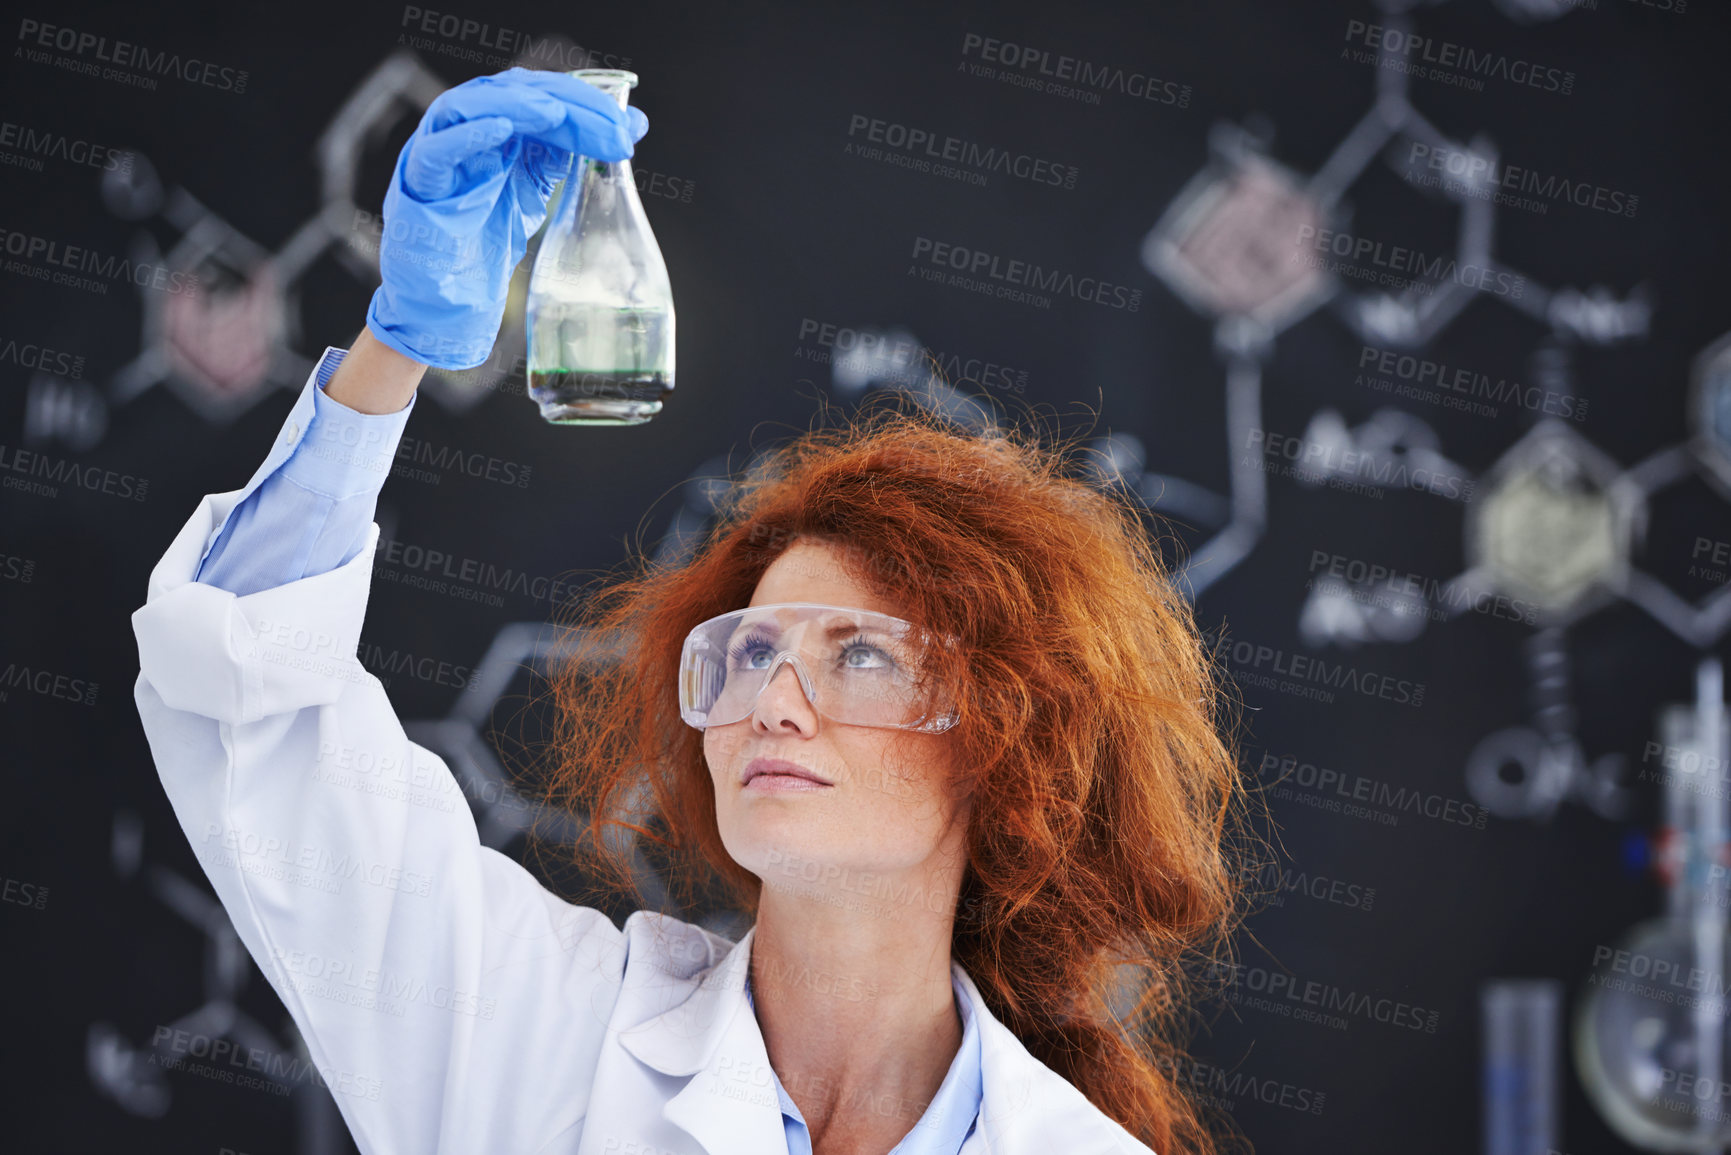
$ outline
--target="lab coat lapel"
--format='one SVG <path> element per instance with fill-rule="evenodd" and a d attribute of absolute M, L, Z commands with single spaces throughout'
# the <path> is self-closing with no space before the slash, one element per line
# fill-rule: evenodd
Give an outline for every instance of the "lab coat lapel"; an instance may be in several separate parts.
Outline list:
<path fill-rule="evenodd" d="M 689 1077 L 687 1084 L 663 1104 L 664 1120 L 690 1135 L 707 1155 L 752 1155 L 785 1150 L 785 1132 L 765 1042 L 744 995 L 754 927 L 702 978 L 689 998 L 619 1034 L 621 1047 L 663 1076 Z M 959 1155 L 1050 1155 L 1054 1151 L 1153 1155 L 1094 1108 L 1079 1092 L 1043 1066 L 991 1012 L 971 977 L 957 964 L 954 968 L 981 1030 L 982 1101 L 977 1125 Z M 594 1103 L 591 1118 L 629 1109 L 625 1103 Z M 604 1122 L 600 1133 L 613 1133 Z"/>
<path fill-rule="evenodd" d="M 1019 1122 L 1025 1122 L 1028 1112 L 1035 1108 L 1032 1059 L 1012 1033 L 991 1013 L 973 979 L 958 965 L 954 969 L 971 1004 L 980 1034 L 982 1100 L 976 1127 L 961 1149 L 961 1155 L 1022 1155 L 1024 1146 L 1017 1142 Z"/>
<path fill-rule="evenodd" d="M 690 1082 L 663 1105 L 663 1118 L 690 1134 L 709 1155 L 754 1155 L 785 1149 L 785 1132 L 774 1078 L 763 1037 L 744 995 L 755 927 L 706 975 L 686 1001 L 620 1034 L 621 1046 L 661 1074 L 690 1077 Z"/>
<path fill-rule="evenodd" d="M 1056 1150 L 1075 1155 L 1149 1155 L 1155 1154 L 1095 1107 L 1076 1089 L 1035 1058 L 1008 1027 L 992 1015 L 972 978 L 958 965 L 955 970 L 972 1005 L 980 1032 L 982 1100 L 976 1128 L 962 1146 L 959 1155 L 1048 1155 Z"/>

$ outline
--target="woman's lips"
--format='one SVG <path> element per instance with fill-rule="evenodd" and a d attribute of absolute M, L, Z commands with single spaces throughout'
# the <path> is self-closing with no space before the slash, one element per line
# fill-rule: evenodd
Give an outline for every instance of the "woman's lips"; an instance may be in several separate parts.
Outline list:
<path fill-rule="evenodd" d="M 756 758 L 748 764 L 742 777 L 742 788 L 769 791 L 807 791 L 831 788 L 832 784 L 806 768 L 785 760 L 765 758 Z"/>

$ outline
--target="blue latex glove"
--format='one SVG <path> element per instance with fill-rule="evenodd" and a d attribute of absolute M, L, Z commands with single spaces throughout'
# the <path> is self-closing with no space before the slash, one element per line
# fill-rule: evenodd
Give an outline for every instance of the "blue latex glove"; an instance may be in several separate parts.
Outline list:
<path fill-rule="evenodd" d="M 569 169 L 573 152 L 605 161 L 627 159 L 647 129 L 647 118 L 637 108 L 624 109 L 594 86 L 567 73 L 515 68 L 460 84 L 436 97 L 399 155 L 384 203 L 379 259 L 382 283 L 374 293 L 367 316 L 368 329 L 382 342 L 414 360 L 437 368 L 464 369 L 481 364 L 489 355 L 501 324 L 511 277 L 526 250 L 527 240 L 545 219 L 550 191 Z"/>

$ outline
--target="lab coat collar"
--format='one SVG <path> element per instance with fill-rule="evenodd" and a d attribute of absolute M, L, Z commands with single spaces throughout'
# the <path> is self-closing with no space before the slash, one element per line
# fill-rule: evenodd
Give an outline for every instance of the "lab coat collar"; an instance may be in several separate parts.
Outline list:
<path fill-rule="evenodd" d="M 693 1136 L 710 1155 L 753 1155 L 786 1148 L 785 1132 L 765 1044 L 744 993 L 755 926 L 700 980 L 688 999 L 620 1034 L 620 1045 L 637 1058 L 665 1075 L 691 1076 L 690 1082 L 664 1104 L 663 1116 Z"/>
<path fill-rule="evenodd" d="M 785 1148 L 785 1132 L 764 1041 L 744 992 L 755 926 L 702 977 L 689 998 L 620 1034 L 621 1046 L 661 1074 L 692 1079 L 664 1105 L 664 1117 L 693 1136 L 710 1155 L 753 1155 Z M 1072 1151 L 1149 1151 L 1089 1104 L 1079 1091 L 1037 1060 L 988 1009 L 975 982 L 953 961 L 951 971 L 968 999 L 980 1032 L 983 1097 L 976 1131 L 962 1147 L 963 1155 L 1050 1155 L 1050 1143 L 1062 1139 Z"/>

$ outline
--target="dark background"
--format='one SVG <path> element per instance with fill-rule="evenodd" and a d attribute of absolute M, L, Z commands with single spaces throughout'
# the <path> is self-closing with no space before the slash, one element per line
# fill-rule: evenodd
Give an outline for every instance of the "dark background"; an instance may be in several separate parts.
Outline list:
<path fill-rule="evenodd" d="M 437 484 L 393 478 L 378 506 L 383 534 L 547 576 L 613 566 L 633 541 L 656 549 L 691 496 L 687 481 L 809 424 L 820 397 L 846 410 L 859 400 L 801 352 L 801 321 L 907 328 L 928 344 L 1025 370 L 1026 395 L 1060 426 L 1139 438 L 1152 471 L 1228 492 L 1224 373 L 1212 326 L 1140 262 L 1141 239 L 1207 159 L 1215 125 L 1257 125 L 1279 163 L 1312 174 L 1371 105 L 1376 69 L 1341 57 L 1349 20 L 1383 20 L 1369 2 L 581 6 L 450 1 L 454 13 L 629 59 L 651 127 L 635 162 L 691 194 L 644 196 L 679 304 L 679 383 L 662 416 L 633 429 L 555 429 L 508 386 L 473 395 L 430 381 L 407 434 L 532 467 L 522 489 L 448 470 Z M 224 920 L 162 794 L 131 699 L 138 661 L 129 622 L 153 565 L 204 494 L 241 487 L 263 457 L 314 357 L 358 330 L 373 281 L 334 241 L 287 287 L 282 351 L 270 371 L 223 391 L 174 378 L 124 396 L 125 368 L 151 346 L 151 291 L 116 282 L 104 294 L 0 272 L 1 338 L 82 357 L 77 375 L 3 362 L 0 443 L 148 480 L 142 502 L 62 484 L 57 497 L 1 489 L 0 661 L 98 683 L 93 705 L 11 687 L 0 706 L 7 755 L 0 866 L 15 895 L 2 905 L 7 1150 L 305 1152 L 349 1149 L 315 1087 L 285 1095 L 226 1086 L 193 1070 L 137 1072 L 134 1099 L 112 1090 L 159 1029 L 206 1007 L 201 1028 L 220 1035 L 237 1010 L 288 1051 L 293 1028 L 250 962 L 216 949 Z M 1613 820 L 1569 800 L 1545 820 L 1491 819 L 1482 831 L 1404 813 L 1392 827 L 1274 799 L 1292 868 L 1376 891 L 1371 910 L 1295 894 L 1254 918 L 1243 961 L 1437 1012 L 1434 1034 L 1356 1018 L 1343 1030 L 1228 1006 L 1196 1042 L 1199 1059 L 1323 1096 L 1320 1113 L 1236 1097 L 1230 1111 L 1259 1150 L 1462 1152 L 1480 1146 L 1480 983 L 1497 976 L 1555 976 L 1575 1007 L 1595 949 L 1659 910 L 1661 887 L 1639 864 L 1640 839 L 1656 822 L 1656 786 L 1635 782 L 1629 814 Z M 1614 344 L 1572 343 L 1575 392 L 1591 404 L 1575 430 L 1624 467 L 1686 439 L 1690 361 L 1726 330 L 1726 70 L 1731 24 L 1713 4 L 1678 11 L 1618 0 L 1530 22 L 1486 1 L 1415 8 L 1420 33 L 1574 72 L 1569 95 L 1492 80 L 1482 92 L 1415 79 L 1411 103 L 1454 140 L 1486 135 L 1511 163 L 1640 196 L 1633 218 L 1557 202 L 1544 213 L 1497 208 L 1494 252 L 1536 285 L 1648 294 L 1651 331 Z M 49 157 L 40 171 L 0 166 L 5 229 L 111 253 L 175 249 L 198 216 L 214 216 L 271 254 L 327 206 L 316 142 L 351 95 L 394 52 L 411 54 L 445 86 L 497 68 L 398 45 L 405 9 L 392 3 L 111 6 L 61 2 L 8 15 L 73 27 L 247 70 L 242 94 L 163 78 L 151 92 L 8 54 L 3 119 L 139 153 L 164 191 L 136 220 L 103 195 L 100 171 Z M 1252 642 L 1425 684 L 1422 707 L 1342 694 L 1329 704 L 1249 686 L 1248 770 L 1269 752 L 1470 803 L 1463 766 L 1485 734 L 1529 722 L 1528 624 L 1468 612 L 1401 644 L 1329 645 L 1300 637 L 1310 559 L 1318 550 L 1445 579 L 1467 568 L 1461 505 L 1403 488 L 1372 496 L 1268 476 L 1268 524 L 1247 557 L 1198 596 L 1199 620 Z M 1563 631 L 1581 749 L 1638 764 L 1662 704 L 1691 698 L 1697 648 L 1624 599 L 1609 597 Z M 1481 479 L 1533 421 L 1508 405 L 1494 419 L 1391 398 L 1354 384 L 1363 339 L 1325 308 L 1281 334 L 1263 361 L 1263 425 L 1296 436 L 1325 408 L 1356 425 L 1387 404 L 1423 419 L 1447 456 Z M 504 625 L 547 620 L 552 607 L 511 595 L 492 606 L 375 581 L 363 643 L 473 668 Z M 1143 290 L 1135 313 L 1061 297 L 1042 310 L 908 277 L 917 235 L 1054 265 Z M 1068 191 L 994 175 L 983 188 L 844 154 L 855 113 L 1073 164 L 1080 177 Z M 970 32 L 1169 79 L 1190 89 L 1184 108 L 1107 92 L 1093 105 L 959 72 Z M 1697 478 L 1655 496 L 1637 562 L 1690 601 L 1714 588 L 1687 573 L 1694 539 L 1731 540 L 1731 509 Z M 1482 297 L 1423 346 L 1424 355 L 1530 381 L 1547 324 Z M 1435 251 L 1452 248 L 1459 212 L 1378 162 L 1348 192 L 1363 234 Z M 387 168 L 419 113 L 400 105 L 360 151 L 358 207 L 377 213 Z M 1566 1066 L 1563 1139 L 1572 1153 L 1623 1150 Z M 405 721 L 444 716 L 461 692 L 399 674 L 390 694 Z M 1186 550 L 1209 536 L 1200 523 L 1172 528 Z M 203 208 L 175 220 L 177 188 Z"/>

